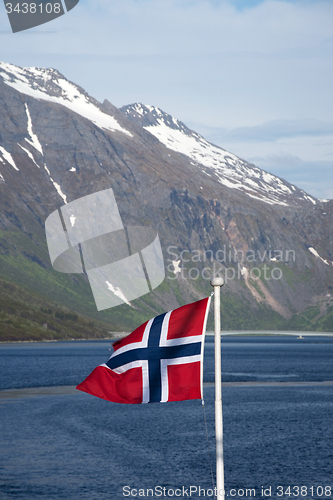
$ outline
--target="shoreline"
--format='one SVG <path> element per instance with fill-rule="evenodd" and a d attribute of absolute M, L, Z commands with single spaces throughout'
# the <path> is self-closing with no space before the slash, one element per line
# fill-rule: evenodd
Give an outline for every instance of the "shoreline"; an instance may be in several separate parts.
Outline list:
<path fill-rule="evenodd" d="M 221 337 L 228 336 L 296 336 L 300 339 L 304 337 L 333 337 L 333 332 L 303 331 L 264 331 L 260 330 L 256 331 L 252 330 L 236 330 L 232 331 L 221 331 Z M 49 343 L 66 342 L 80 342 L 103 341 L 114 341 L 125 337 L 132 332 L 108 332 L 112 335 L 110 337 L 94 338 L 77 338 L 51 339 L 29 340 L 0 340 L 0 345 L 7 344 Z M 214 332 L 210 331 L 206 331 L 206 337 L 214 337 Z"/>
<path fill-rule="evenodd" d="M 0 345 L 3 344 L 34 343 L 51 343 L 64 342 L 68 342 L 79 341 L 77 342 L 86 341 L 103 341 L 103 340 L 107 341 L 119 339 L 125 337 L 132 332 L 108 332 L 113 336 L 107 337 L 95 338 L 73 338 L 55 339 L 51 339 L 29 340 L 0 340 Z"/>
<path fill-rule="evenodd" d="M 48 386 L 13 389 L 8 389 L 0 390 L 0 402 L 9 400 L 33 398 L 35 397 L 58 396 L 80 394 L 85 394 L 84 392 L 77 390 L 75 385 L 69 386 Z M 333 387 L 333 380 L 331 381 L 289 381 L 283 382 L 265 381 L 244 381 L 222 382 L 222 387 L 261 387 L 265 388 L 284 387 L 286 388 L 291 387 Z M 204 382 L 203 384 L 204 388 L 211 388 L 215 387 L 215 382 Z"/>

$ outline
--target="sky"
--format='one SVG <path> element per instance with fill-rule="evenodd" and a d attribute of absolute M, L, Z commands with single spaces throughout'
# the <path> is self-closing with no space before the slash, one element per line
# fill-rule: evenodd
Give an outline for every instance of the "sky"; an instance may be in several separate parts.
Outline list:
<path fill-rule="evenodd" d="M 24 67 L 31 66 L 54 67 L 101 102 L 106 98 L 116 106 L 139 102 L 156 106 L 177 118 L 212 142 L 254 164 L 285 179 L 321 199 L 333 199 L 333 0 L 80 0 L 79 4 L 64 16 L 39 27 L 15 34 L 11 31 L 4 4 L 0 4 L 0 60 Z"/>

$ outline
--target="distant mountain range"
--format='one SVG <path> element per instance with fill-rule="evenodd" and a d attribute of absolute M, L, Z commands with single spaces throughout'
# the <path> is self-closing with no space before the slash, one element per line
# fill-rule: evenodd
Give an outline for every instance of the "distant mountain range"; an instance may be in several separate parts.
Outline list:
<path fill-rule="evenodd" d="M 113 331 L 129 330 L 156 314 L 210 294 L 209 276 L 218 271 L 228 280 L 222 291 L 223 329 L 285 329 L 329 331 L 333 329 L 333 240 L 332 235 L 333 201 L 322 202 L 284 180 L 265 171 L 212 144 L 178 120 L 158 108 L 137 103 L 117 109 L 107 100 L 100 103 L 54 69 L 25 68 L 0 62 L 0 339 L 102 337 Z M 132 302 L 98 313 L 85 275 L 58 274 L 51 266 L 45 239 L 44 223 L 49 214 L 64 204 L 81 197 L 111 187 L 114 192 L 124 225 L 151 225 L 160 235 L 166 267 L 166 279 L 156 290 Z"/>

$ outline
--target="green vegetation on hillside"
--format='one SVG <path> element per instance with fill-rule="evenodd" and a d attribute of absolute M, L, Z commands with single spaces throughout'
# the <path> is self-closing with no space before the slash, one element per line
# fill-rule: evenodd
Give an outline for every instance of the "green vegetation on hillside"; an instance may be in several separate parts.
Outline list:
<path fill-rule="evenodd" d="M 196 299 L 195 297 L 211 293 L 211 288 L 207 280 L 199 279 L 191 282 L 194 289 L 185 296 L 184 291 L 177 280 L 165 280 L 154 292 L 132 302 L 133 308 L 126 304 L 103 311 L 97 311 L 89 284 L 85 276 L 64 274 L 54 271 L 50 264 L 46 247 L 36 243 L 38 237 L 18 232 L 0 232 L 0 329 L 0 341 L 44 340 L 90 338 L 103 338 L 111 336 L 110 332 L 131 331 L 148 319 L 171 308 L 168 304 L 168 298 L 176 299 L 180 305 Z M 266 305 L 258 303 L 254 305 L 248 299 L 245 287 L 236 294 L 230 294 L 225 286 L 222 290 L 222 330 L 284 330 L 307 331 L 333 331 L 333 306 L 327 308 L 312 306 L 300 313 L 294 314 L 290 319 L 286 319 Z M 208 329 L 213 330 L 213 313 L 208 316 Z M 263 294 L 258 286 L 258 293 Z M 293 277 L 288 275 L 289 281 Z"/>
<path fill-rule="evenodd" d="M 26 334 L 29 338 L 37 335 L 39 339 L 45 335 L 45 330 L 38 330 L 38 334 L 34 333 L 30 322 L 36 317 L 36 325 L 48 323 L 47 316 L 39 317 L 42 313 L 36 313 L 36 308 L 41 301 L 54 304 L 50 307 L 54 313 L 57 307 L 77 314 L 81 317 L 91 318 L 95 322 L 106 325 L 108 331 L 130 331 L 134 326 L 143 322 L 151 316 L 151 309 L 143 304 L 140 310 L 125 304 L 105 311 L 98 312 L 95 303 L 89 284 L 85 276 L 79 274 L 71 275 L 57 272 L 51 267 L 47 250 L 39 245 L 31 238 L 23 233 L 15 232 L 0 232 L 0 248 L 2 252 L 0 256 L 0 281 L 15 285 L 11 292 L 3 286 L 0 286 L 0 311 L 4 315 L 4 310 L 11 294 L 16 305 L 12 307 L 16 312 L 20 319 L 19 321 L 12 316 L 17 314 L 11 312 L 12 318 L 7 318 L 10 322 L 11 328 L 5 328 L 6 333 L 15 331 L 18 338 L 22 335 L 25 311 L 25 304 L 37 304 L 34 308 L 34 312 L 26 320 Z M 57 338 L 66 338 L 61 333 L 62 327 L 60 331 L 56 332 Z M 0 338 L 3 339 L 4 332 L 0 330 Z M 21 254 L 20 247 L 26 249 Z M 55 328 L 59 330 L 59 325 Z M 18 297 L 22 298 L 18 301 Z"/>
<path fill-rule="evenodd" d="M 76 313 L 67 308 L 56 303 L 44 300 L 40 297 L 28 292 L 17 286 L 1 279 L 0 284 L 0 341 L 13 341 L 70 339 L 93 338 L 99 338 L 110 337 L 110 328 L 107 324 L 92 319 Z"/>

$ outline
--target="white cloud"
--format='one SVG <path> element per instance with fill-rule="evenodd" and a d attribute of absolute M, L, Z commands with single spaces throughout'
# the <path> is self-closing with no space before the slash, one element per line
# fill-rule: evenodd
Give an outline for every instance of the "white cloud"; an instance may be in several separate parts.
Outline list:
<path fill-rule="evenodd" d="M 333 135 L 333 122 L 329 122 L 311 119 L 293 120 L 283 120 L 279 119 L 250 127 L 240 127 L 233 129 L 228 129 L 208 127 L 206 128 L 211 140 L 235 142 L 244 141 L 276 141 L 280 139 L 299 137 L 323 137 Z"/>
<path fill-rule="evenodd" d="M 278 120 L 251 127 L 243 127 L 230 130 L 218 127 L 205 127 L 204 125 L 196 123 L 189 123 L 189 127 L 199 132 L 211 142 L 221 146 L 239 155 L 248 159 L 258 156 L 299 156 L 302 160 L 313 161 L 324 161 L 333 160 L 333 123 L 316 120 L 305 119 L 303 120 Z"/>

